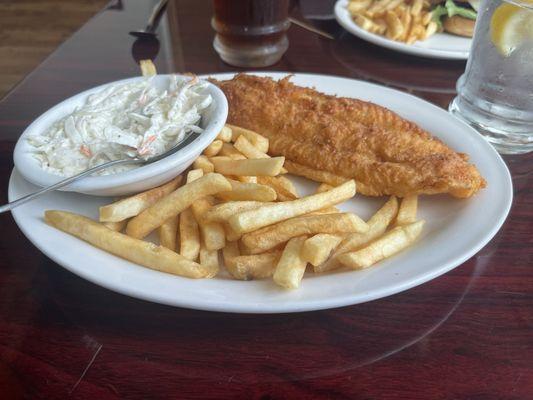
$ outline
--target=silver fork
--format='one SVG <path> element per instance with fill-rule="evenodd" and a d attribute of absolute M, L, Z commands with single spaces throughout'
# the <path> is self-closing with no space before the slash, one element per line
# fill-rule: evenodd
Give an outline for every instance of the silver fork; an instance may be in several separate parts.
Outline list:
<path fill-rule="evenodd" d="M 197 133 L 193 132 L 186 138 L 164 153 L 157 155 L 147 159 L 137 158 L 115 160 L 107 162 L 86 170 L 76 175 L 67 178 L 47 187 L 41 189 L 35 192 L 20 198 L 7 204 L 0 206 L 0 214 L 11 210 L 16 207 L 26 203 L 51 191 L 53 191 L 63 187 L 79 179 L 90 175 L 94 173 L 113 166 L 122 165 L 147 165 L 160 160 L 176 152 L 192 142 L 200 135 Z"/>

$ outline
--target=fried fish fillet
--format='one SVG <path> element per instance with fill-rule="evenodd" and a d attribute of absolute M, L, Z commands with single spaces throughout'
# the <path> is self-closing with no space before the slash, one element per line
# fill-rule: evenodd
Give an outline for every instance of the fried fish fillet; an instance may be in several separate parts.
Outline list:
<path fill-rule="evenodd" d="M 404 119 L 386 108 L 356 99 L 335 97 L 321 93 L 313 89 L 296 86 L 289 81 L 290 76 L 278 81 L 268 78 L 238 73 L 233 79 L 225 81 L 212 80 L 224 91 L 229 103 L 228 123 L 253 130 L 269 138 L 270 142 L 269 153 L 315 169 L 325 170 L 357 181 L 359 192 L 368 196 L 448 193 L 459 198 L 469 197 L 487 185 L 475 166 L 468 163 L 468 156 L 454 151 L 415 124 Z"/>

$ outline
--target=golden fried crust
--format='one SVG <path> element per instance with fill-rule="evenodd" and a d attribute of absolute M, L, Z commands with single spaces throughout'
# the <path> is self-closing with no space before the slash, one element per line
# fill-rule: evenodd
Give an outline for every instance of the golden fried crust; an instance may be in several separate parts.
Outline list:
<path fill-rule="evenodd" d="M 466 155 L 455 152 L 412 122 L 407 121 L 388 109 L 363 101 L 326 95 L 312 89 L 300 87 L 289 82 L 290 77 L 277 81 L 268 78 L 239 74 L 230 81 L 213 81 L 225 92 L 229 105 L 229 123 L 253 130 L 269 138 L 270 142 L 269 154 L 283 156 L 292 161 L 317 169 L 322 169 L 357 180 L 359 192 L 369 196 L 449 193 L 457 197 L 469 197 L 486 184 L 474 165 L 468 164 Z"/>

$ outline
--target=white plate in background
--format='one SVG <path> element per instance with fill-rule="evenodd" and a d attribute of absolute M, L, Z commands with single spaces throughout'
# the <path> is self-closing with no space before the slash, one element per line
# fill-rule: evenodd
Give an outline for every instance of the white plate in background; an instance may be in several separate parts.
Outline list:
<path fill-rule="evenodd" d="M 349 32 L 358 37 L 379 46 L 404 53 L 419 56 L 431 58 L 458 60 L 467 60 L 472 40 L 471 38 L 462 37 L 445 33 L 438 33 L 423 41 L 418 41 L 412 44 L 394 41 L 383 36 L 371 33 L 359 27 L 353 20 L 347 8 L 349 0 L 338 0 L 335 5 L 334 12 L 337 22 Z"/>

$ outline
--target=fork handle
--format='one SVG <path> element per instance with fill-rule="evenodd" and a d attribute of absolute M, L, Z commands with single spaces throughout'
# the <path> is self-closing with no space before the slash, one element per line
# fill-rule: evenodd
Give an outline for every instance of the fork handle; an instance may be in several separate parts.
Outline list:
<path fill-rule="evenodd" d="M 163 13 L 166 8 L 168 1 L 169 0 L 161 0 L 153 9 L 152 13 L 149 18 L 145 30 L 148 32 L 152 32 L 156 29 L 159 19 Z"/>
<path fill-rule="evenodd" d="M 33 193 L 27 195 L 0 207 L 0 214 L 11 210 L 16 207 L 26 203 L 51 191 L 53 191 L 63 187 L 75 181 L 80 178 L 87 176 L 106 168 L 120 164 L 124 164 L 134 161 L 126 159 L 127 160 L 116 160 L 105 163 L 94 167 L 84 171 L 76 175 L 69 177 L 58 182 L 54 184 L 43 188 Z"/>

